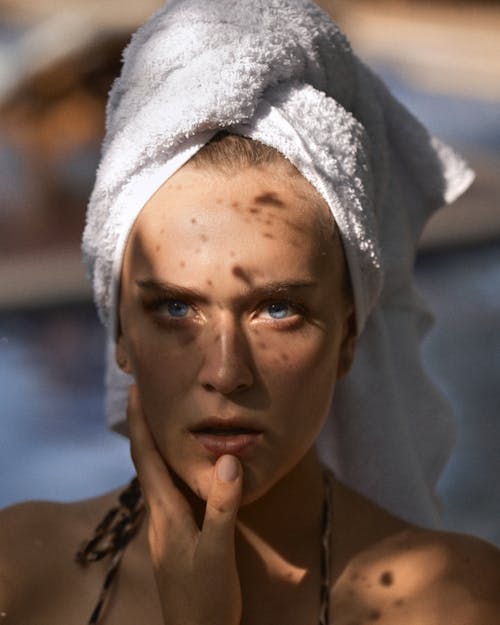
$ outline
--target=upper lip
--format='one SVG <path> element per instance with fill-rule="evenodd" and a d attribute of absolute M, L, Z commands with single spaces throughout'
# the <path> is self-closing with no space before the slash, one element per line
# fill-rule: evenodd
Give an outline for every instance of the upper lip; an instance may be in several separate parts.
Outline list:
<path fill-rule="evenodd" d="M 262 428 L 258 427 L 252 420 L 238 417 L 231 417 L 225 418 L 221 417 L 211 416 L 212 417 L 205 418 L 199 421 L 188 429 L 192 432 L 198 432 L 206 430 L 228 430 L 239 429 L 251 431 L 257 433 L 262 432 Z"/>

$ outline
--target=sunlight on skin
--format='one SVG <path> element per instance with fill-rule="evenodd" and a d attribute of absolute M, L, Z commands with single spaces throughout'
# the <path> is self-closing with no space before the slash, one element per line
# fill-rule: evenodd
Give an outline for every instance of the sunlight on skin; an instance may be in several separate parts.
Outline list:
<path fill-rule="evenodd" d="M 298 585 L 302 582 L 308 571 L 306 567 L 298 566 L 286 559 L 270 545 L 258 534 L 250 528 L 242 523 L 238 523 L 238 529 L 243 537 L 252 548 L 261 555 L 263 561 L 267 562 L 270 569 L 281 570 L 287 570 L 288 581 Z"/>
<path fill-rule="evenodd" d="M 487 590 L 483 598 L 480 583 L 481 575 L 485 580 L 488 575 L 478 568 L 474 588 L 464 586 L 464 576 L 474 575 L 474 569 L 480 560 L 472 563 L 468 551 L 458 552 L 454 540 L 439 533 L 435 534 L 424 530 L 403 532 L 392 538 L 382 542 L 360 557 L 353 560 L 340 577 L 334 589 L 332 602 L 335 606 L 336 613 L 343 616 L 334 622 L 338 625 L 402 625 L 442 625 L 442 615 L 446 614 L 454 625 L 496 625 L 498 613 Z M 489 613 L 492 620 L 488 620 Z"/>
<path fill-rule="evenodd" d="M 117 344 L 135 377 L 145 401 L 144 408 L 158 446 L 176 473 L 201 497 L 206 498 L 213 462 L 201 453 L 183 433 L 201 415 L 241 415 L 268 430 L 258 454 L 243 461 L 245 478 L 244 503 L 256 501 L 308 454 L 326 416 L 337 377 L 348 369 L 354 349 L 353 308 L 346 298 L 344 257 L 338 237 L 324 227 L 330 213 L 317 217 L 318 198 L 303 177 L 291 178 L 288 168 L 248 168 L 230 177 L 215 171 L 201 171 L 187 165 L 167 181 L 141 212 L 129 239 L 123 265 L 121 303 L 122 336 Z M 183 319 L 174 322 L 164 306 L 175 300 Z M 270 316 L 267 301 L 281 307 L 282 319 Z M 314 395 L 307 397 L 300 391 L 307 383 L 316 389 Z M 304 300 L 308 313 L 300 312 Z"/>

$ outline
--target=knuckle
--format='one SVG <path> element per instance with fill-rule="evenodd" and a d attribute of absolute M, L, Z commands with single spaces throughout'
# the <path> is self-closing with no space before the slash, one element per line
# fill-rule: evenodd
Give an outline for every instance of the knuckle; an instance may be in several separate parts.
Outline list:
<path fill-rule="evenodd" d="M 231 512 L 232 509 L 231 502 L 226 498 L 219 494 L 214 494 L 207 502 L 207 510 L 216 515 L 225 515 Z"/>

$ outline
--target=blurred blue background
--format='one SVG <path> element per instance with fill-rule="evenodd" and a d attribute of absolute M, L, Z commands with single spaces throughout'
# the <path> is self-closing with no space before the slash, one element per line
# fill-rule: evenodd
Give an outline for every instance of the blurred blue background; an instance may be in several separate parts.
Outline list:
<path fill-rule="evenodd" d="M 65 21 L 39 9 L 35 16 L 22 1 L 6 3 L 10 11 L 0 25 L 0 106 L 3 120 L 0 124 L 0 215 L 7 223 L 0 234 L 0 506 L 26 499 L 70 500 L 91 496 L 125 483 L 133 473 L 127 440 L 106 430 L 103 407 L 103 332 L 97 320 L 79 261 L 78 239 L 98 153 L 104 98 L 119 61 L 119 52 L 133 25 L 143 17 L 134 14 L 111 28 L 106 16 L 79 22 L 77 10 Z M 432 130 L 468 156 L 479 175 L 475 187 L 454 207 L 445 209 L 424 234 L 417 265 L 418 286 L 436 316 L 436 325 L 424 343 L 425 359 L 435 379 L 454 407 L 458 429 L 458 444 L 440 483 L 446 527 L 479 535 L 500 544 L 500 384 L 500 223 L 498 205 L 500 194 L 500 95 L 475 80 L 472 91 L 451 81 L 452 71 L 417 66 L 407 28 L 415 33 L 417 50 L 422 34 L 430 26 L 428 9 L 422 14 L 410 3 L 408 10 L 388 10 L 385 20 L 397 19 L 408 45 L 397 51 L 397 36 L 392 46 L 386 30 L 394 24 L 387 22 L 365 2 L 339 3 L 338 18 L 370 64 L 383 76 L 393 90 Z M 54 54 L 50 65 L 37 68 L 27 62 L 23 79 L 14 81 L 6 66 L 22 42 L 44 46 L 42 34 L 62 29 L 80 34 L 78 45 Z M 458 15 L 456 28 L 487 33 L 498 10 L 471 21 L 470 14 Z M 432 28 L 440 28 L 450 38 L 450 23 L 436 8 Z M 486 86 L 498 77 L 498 57 L 493 55 L 491 74 L 483 79 Z M 463 40 L 456 34 L 456 46 Z"/>

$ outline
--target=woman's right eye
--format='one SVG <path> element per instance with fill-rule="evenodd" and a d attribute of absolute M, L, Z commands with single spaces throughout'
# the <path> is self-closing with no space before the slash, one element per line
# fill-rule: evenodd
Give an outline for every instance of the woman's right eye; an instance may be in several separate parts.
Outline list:
<path fill-rule="evenodd" d="M 190 305 L 183 301 L 173 299 L 165 302 L 159 307 L 159 311 L 165 314 L 166 313 L 174 318 L 184 318 L 188 316 L 191 310 Z"/>
<path fill-rule="evenodd" d="M 195 312 L 192 306 L 185 301 L 171 298 L 163 298 L 157 299 L 145 303 L 145 308 L 158 317 L 166 319 L 177 319 L 181 320 L 193 316 Z"/>

